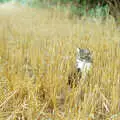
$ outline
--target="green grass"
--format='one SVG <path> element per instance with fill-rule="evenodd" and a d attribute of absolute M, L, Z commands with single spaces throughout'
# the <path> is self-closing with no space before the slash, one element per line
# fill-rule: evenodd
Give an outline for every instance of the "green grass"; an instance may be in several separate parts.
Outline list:
<path fill-rule="evenodd" d="M 7 7 L 1 8 L 0 6 L 0 77 L 0 119 L 3 120 L 7 119 L 12 120 L 22 119 L 31 120 L 49 120 L 47 119 L 56 120 L 108 120 L 110 117 L 117 120 L 120 118 L 119 112 L 120 110 L 119 106 L 120 102 L 119 103 L 120 98 L 119 94 L 120 88 L 119 84 L 120 74 L 120 63 L 119 65 L 120 51 L 119 42 L 120 34 L 113 18 L 109 17 L 106 21 L 102 22 L 98 19 L 92 20 L 88 18 L 84 18 L 78 19 L 76 17 L 70 20 L 68 11 L 64 12 L 60 12 L 57 8 L 45 9 L 35 9 L 18 5 L 7 4 Z M 93 55 L 93 68 L 91 72 L 89 77 L 84 85 L 80 85 L 76 88 L 70 89 L 67 83 L 67 79 L 69 74 L 74 71 L 75 57 L 76 47 L 84 48 L 88 48 L 92 51 Z"/>

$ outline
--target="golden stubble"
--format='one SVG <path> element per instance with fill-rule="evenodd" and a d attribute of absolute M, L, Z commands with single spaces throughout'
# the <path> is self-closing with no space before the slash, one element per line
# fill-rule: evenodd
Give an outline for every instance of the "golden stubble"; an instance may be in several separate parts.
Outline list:
<path fill-rule="evenodd" d="M 38 9 L 14 5 L 14 8 L 7 8 L 7 10 L 1 8 L 0 15 L 0 84 L 0 113 L 1 118 L 6 119 L 17 119 L 19 118 L 31 120 L 36 119 L 36 120 L 48 118 L 55 119 L 63 120 L 68 120 L 72 119 L 79 120 L 90 119 L 88 120 L 99 119 L 106 119 L 110 118 L 113 114 L 119 114 L 120 107 L 119 84 L 120 74 L 119 76 L 120 68 L 119 62 L 120 54 L 119 41 L 120 35 L 115 23 L 114 19 L 111 17 L 102 23 L 100 20 L 92 20 L 88 18 L 84 18 L 78 19 L 76 17 L 70 20 L 68 15 L 68 11 L 64 13 L 60 11 L 56 8 L 46 9 Z M 90 76 L 86 79 L 88 79 L 85 84 L 81 84 L 76 88 L 70 89 L 67 83 L 68 76 L 74 69 L 76 53 L 76 47 L 84 48 L 88 48 L 92 52 L 93 60 L 93 68 L 90 73 Z M 15 12 L 13 11 L 18 10 Z"/>

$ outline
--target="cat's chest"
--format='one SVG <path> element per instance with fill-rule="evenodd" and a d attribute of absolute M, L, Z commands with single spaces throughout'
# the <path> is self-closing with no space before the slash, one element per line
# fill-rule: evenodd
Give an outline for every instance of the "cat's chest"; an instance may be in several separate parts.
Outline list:
<path fill-rule="evenodd" d="M 89 71 L 92 65 L 92 63 L 90 62 L 82 61 L 77 59 L 76 62 L 76 66 L 78 70 L 79 68 L 82 72 Z"/>

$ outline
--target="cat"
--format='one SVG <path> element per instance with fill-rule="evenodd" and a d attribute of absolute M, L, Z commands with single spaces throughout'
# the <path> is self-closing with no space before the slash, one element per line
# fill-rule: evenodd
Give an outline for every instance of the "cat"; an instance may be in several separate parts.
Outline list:
<path fill-rule="evenodd" d="M 76 86 L 78 85 L 76 84 L 79 84 L 80 79 L 81 79 L 85 80 L 86 78 L 88 73 L 92 67 L 92 63 L 93 63 L 92 59 L 92 55 L 90 51 L 87 49 L 85 49 L 77 48 L 76 57 L 76 62 L 75 71 L 70 74 L 68 78 L 68 83 L 71 87 Z"/>

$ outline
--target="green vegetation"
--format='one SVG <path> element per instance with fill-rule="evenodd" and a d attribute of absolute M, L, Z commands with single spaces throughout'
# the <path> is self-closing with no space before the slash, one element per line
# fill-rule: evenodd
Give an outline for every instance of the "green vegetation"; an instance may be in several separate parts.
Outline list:
<path fill-rule="evenodd" d="M 0 3 L 4 3 L 9 1 L 11 0 L 0 0 Z"/>
<path fill-rule="evenodd" d="M 109 1 L 111 0 L 0 0 L 0 2 L 2 2 L 13 1 L 18 2 L 22 4 L 26 4 L 32 7 L 51 7 L 55 6 L 59 4 L 59 7 L 64 10 L 64 9 L 69 8 L 69 9 L 71 12 L 71 14 L 74 14 L 78 16 L 86 16 L 93 17 L 97 17 L 101 18 L 100 17 L 104 18 L 110 14 L 116 18 L 118 20 L 119 20 L 120 12 L 120 2 L 117 0 Z"/>

